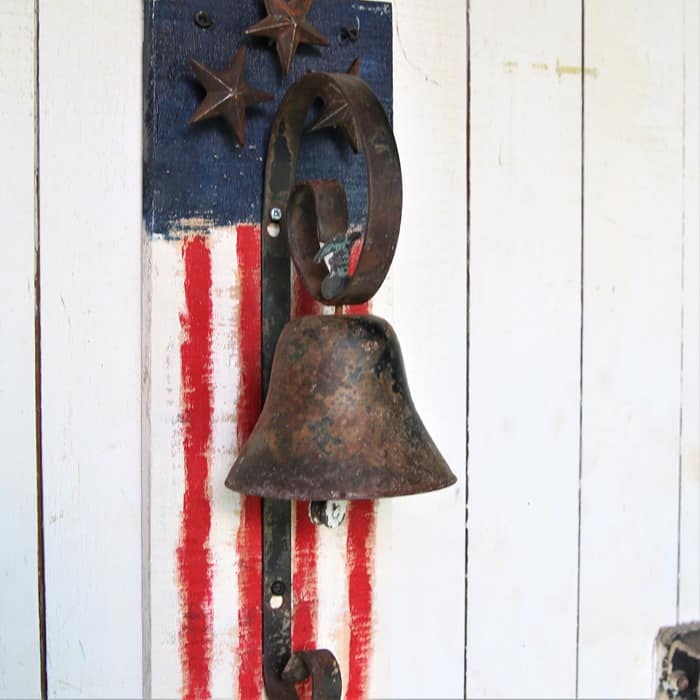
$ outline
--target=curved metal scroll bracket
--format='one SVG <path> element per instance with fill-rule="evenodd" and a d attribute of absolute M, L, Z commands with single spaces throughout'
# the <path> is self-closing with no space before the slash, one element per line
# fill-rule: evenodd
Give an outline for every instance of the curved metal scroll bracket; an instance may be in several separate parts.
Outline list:
<path fill-rule="evenodd" d="M 329 650 L 323 650 L 304 651 L 293 654 L 282 673 L 283 680 L 296 683 L 301 682 L 310 677 L 312 681 L 312 700 L 340 700 L 342 689 L 341 673 L 335 656 Z"/>
<path fill-rule="evenodd" d="M 283 233 L 268 252 L 274 257 L 282 257 L 288 254 L 284 241 L 289 241 L 289 252 L 307 289 L 317 300 L 330 305 L 360 304 L 369 300 L 382 284 L 393 258 L 399 233 L 402 202 L 402 186 L 399 156 L 391 127 L 384 111 L 376 96 L 357 75 L 347 74 L 310 73 L 292 85 L 283 98 L 272 127 L 266 162 L 263 231 L 274 231 L 279 224 Z M 352 146 L 363 153 L 367 170 L 368 192 L 366 231 L 362 237 L 360 254 L 354 272 L 347 274 L 329 272 L 324 264 L 313 260 L 322 244 L 327 243 L 335 236 L 339 246 L 353 243 L 347 237 L 347 209 L 343 187 L 336 182 L 312 181 L 295 187 L 297 160 L 307 114 L 313 103 L 320 98 L 325 107 L 312 129 L 338 127 L 345 133 Z M 343 230 L 335 230 L 343 221 L 343 208 L 345 219 Z"/>

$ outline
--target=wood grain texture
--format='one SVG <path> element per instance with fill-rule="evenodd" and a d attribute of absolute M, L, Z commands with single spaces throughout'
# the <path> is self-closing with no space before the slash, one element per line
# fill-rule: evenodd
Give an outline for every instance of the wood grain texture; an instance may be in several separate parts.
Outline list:
<path fill-rule="evenodd" d="M 41 208 L 42 403 L 48 695 L 54 697 L 139 696 L 142 688 L 141 629 L 141 374 L 140 370 L 141 228 L 140 166 L 141 162 L 141 44 L 142 4 L 136 0 L 111 4 L 72 0 L 59 3 L 39 1 Z"/>
<path fill-rule="evenodd" d="M 572 697 L 575 693 L 579 427 L 581 84 L 576 70 L 581 58 L 579 1 L 530 3 L 471 1 L 470 21 L 470 187 L 469 520 L 467 642 L 467 694 L 471 697 Z M 561 73 L 560 66 L 573 66 L 572 73 Z"/>
<path fill-rule="evenodd" d="M 0 526 L 5 540 L 0 550 L 0 696 L 20 698 L 38 697 L 40 693 L 40 667 L 37 547 L 37 478 L 35 421 L 35 334 L 34 323 L 35 301 L 35 186 L 34 165 L 36 117 L 35 112 L 35 24 L 34 1 L 10 0 L 0 6 L 0 103 L 0 151 L 3 155 L 0 167 L 0 208 L 4 213 L 2 240 L 3 273 L 0 277 L 0 297 L 2 304 L 0 331 L 3 347 L 0 363 L 0 423 L 3 435 L 2 486 L 0 493 Z"/>
<path fill-rule="evenodd" d="M 685 0 L 683 7 L 683 110 L 683 136 L 684 144 L 683 165 L 683 188 L 682 254 L 683 260 L 682 283 L 682 318 L 680 475 L 678 617 L 680 622 L 700 619 L 700 186 L 700 90 L 700 5 L 694 0 Z"/>
<path fill-rule="evenodd" d="M 391 274 L 392 309 L 389 318 L 400 342 L 412 397 L 425 426 L 459 480 L 458 484 L 441 492 L 380 502 L 375 536 L 377 556 L 375 569 L 377 633 L 390 643 L 376 642 L 368 697 L 455 698 L 463 694 L 464 592 L 464 546 L 466 397 L 466 3 L 462 0 L 433 3 L 394 1 L 394 128 L 402 164 L 404 195 L 401 232 Z M 373 685 L 372 679 L 381 677 L 388 663 L 389 685 L 382 689 Z"/>
<path fill-rule="evenodd" d="M 659 627 L 676 619 L 678 510 L 683 208 L 683 20 L 682 1 L 643 8 L 636 2 L 585 1 L 584 213 L 583 352 L 579 695 L 586 698 L 645 697 L 652 689 L 652 642 Z"/>

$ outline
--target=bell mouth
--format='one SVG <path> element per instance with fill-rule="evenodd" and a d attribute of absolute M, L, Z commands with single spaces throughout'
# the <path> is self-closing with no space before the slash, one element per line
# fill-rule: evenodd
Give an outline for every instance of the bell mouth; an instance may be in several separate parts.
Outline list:
<path fill-rule="evenodd" d="M 437 490 L 454 484 L 456 479 L 426 430 L 411 400 L 398 341 L 390 324 L 377 316 L 309 316 L 288 321 L 279 338 L 273 361 L 267 398 L 256 426 L 228 474 L 225 485 L 234 491 L 269 498 L 296 500 L 338 500 L 371 499 L 409 495 Z"/>

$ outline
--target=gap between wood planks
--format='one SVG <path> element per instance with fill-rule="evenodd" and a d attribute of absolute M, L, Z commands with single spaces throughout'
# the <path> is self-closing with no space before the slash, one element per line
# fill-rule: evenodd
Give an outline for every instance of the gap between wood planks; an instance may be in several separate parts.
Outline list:
<path fill-rule="evenodd" d="M 574 683 L 575 697 L 579 698 L 579 679 L 580 665 L 579 652 L 580 632 L 581 590 L 582 498 L 583 457 L 583 380 L 584 318 L 584 273 L 585 223 L 585 99 L 586 63 L 585 50 L 585 1 L 581 1 L 580 26 L 580 40 L 581 62 L 580 80 L 581 100 L 580 117 L 581 123 L 580 146 L 580 263 L 579 271 L 580 279 L 580 323 L 579 346 L 579 405 L 578 428 L 578 478 L 577 501 L 577 559 L 575 669 Z"/>
<path fill-rule="evenodd" d="M 687 180 L 686 159 L 686 65 L 687 56 L 686 35 L 686 3 L 683 1 L 682 10 L 683 44 L 682 51 L 682 82 L 683 86 L 682 101 L 682 129 L 681 179 L 682 183 L 681 204 L 681 250 L 680 273 L 681 296 L 680 315 L 680 336 L 679 351 L 680 359 L 678 435 L 679 440 L 678 451 L 677 506 L 677 542 L 676 609 L 676 624 L 680 623 L 681 583 L 682 521 L 683 508 L 682 495 L 683 469 L 684 407 L 683 403 L 684 395 L 684 354 L 685 324 L 685 259 L 686 237 L 686 184 Z"/>
<path fill-rule="evenodd" d="M 471 128 L 470 120 L 471 98 L 470 24 L 470 12 L 471 4 L 470 0 L 466 0 L 465 14 L 466 36 L 466 153 L 465 161 L 466 165 L 466 282 L 465 286 L 466 302 L 466 351 L 465 355 L 467 384 L 466 393 L 465 471 L 465 535 L 464 592 L 465 602 L 464 611 L 463 697 L 467 699 L 468 627 L 468 606 L 467 602 L 468 592 L 469 531 L 468 526 L 469 502 L 469 435 L 470 403 L 469 378 L 470 366 L 470 318 L 471 306 L 470 283 L 470 252 L 471 230 L 471 180 L 470 147 Z"/>
<path fill-rule="evenodd" d="M 40 684 L 42 699 L 48 696 L 46 645 L 46 593 L 44 555 L 43 478 L 42 443 L 42 385 L 41 362 L 41 323 L 40 244 L 41 240 L 40 211 L 40 133 L 39 34 L 40 30 L 39 13 L 39 0 L 34 0 L 34 119 L 35 127 L 34 150 L 34 266 L 34 312 L 35 415 L 36 486 L 37 500 L 37 589 L 39 617 Z"/>

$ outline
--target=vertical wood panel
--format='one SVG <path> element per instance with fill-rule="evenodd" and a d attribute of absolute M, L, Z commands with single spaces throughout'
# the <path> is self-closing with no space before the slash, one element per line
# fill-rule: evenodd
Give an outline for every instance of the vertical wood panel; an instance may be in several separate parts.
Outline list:
<path fill-rule="evenodd" d="M 8 0 L 0 5 L 0 151 L 3 155 L 0 167 L 0 209 L 3 213 L 3 271 L 0 277 L 0 297 L 2 304 L 0 331 L 3 347 L 0 363 L 0 423 L 3 435 L 2 486 L 0 493 L 0 527 L 4 540 L 0 553 L 0 697 L 37 697 L 40 693 L 40 668 L 37 551 L 37 484 L 35 422 L 34 287 L 35 261 L 35 188 L 34 165 L 35 135 L 35 19 L 33 0 Z"/>
<path fill-rule="evenodd" d="M 382 624 L 391 626 L 391 647 L 375 654 L 375 668 L 390 662 L 390 683 L 385 697 L 459 698 L 463 693 L 464 597 L 464 539 L 466 412 L 466 70 L 466 4 L 463 0 L 435 3 L 394 0 L 394 126 L 402 164 L 404 191 L 402 227 L 392 271 L 393 308 L 390 319 L 400 341 L 412 396 L 425 425 L 459 480 L 458 484 L 439 493 L 390 500 L 391 540 L 384 539 L 384 515 L 380 513 L 376 579 L 391 590 L 387 608 L 377 608 Z M 382 696 L 370 685 L 370 697 Z"/>
<path fill-rule="evenodd" d="M 467 694 L 472 697 L 573 697 L 575 687 L 579 438 L 581 78 L 580 5 L 579 1 L 523 3 L 470 0 L 470 289 L 469 462 Z"/>
<path fill-rule="evenodd" d="M 659 627 L 676 619 L 679 457 L 680 351 L 681 344 L 682 144 L 682 1 L 647 6 L 631 1 L 586 0 L 585 7 L 585 100 L 583 411 L 580 606 L 579 691 L 580 697 L 644 697 L 651 693 L 652 642 Z"/>
<path fill-rule="evenodd" d="M 683 257 L 682 376 L 681 395 L 682 415 L 680 459 L 681 479 L 678 613 L 679 621 L 700 620 L 700 204 L 700 116 L 699 112 L 700 80 L 700 4 L 695 0 L 684 0 L 683 79 L 683 103 L 684 111 L 683 128 L 684 150 L 683 175 L 684 180 L 683 223 Z"/>
<path fill-rule="evenodd" d="M 140 197 L 141 129 L 141 2 L 97 3 L 75 0 L 58 3 L 41 0 L 39 4 L 41 208 L 42 408 L 47 625 L 48 692 L 51 697 L 137 696 L 141 694 L 141 629 L 140 312 L 141 204 Z"/>

